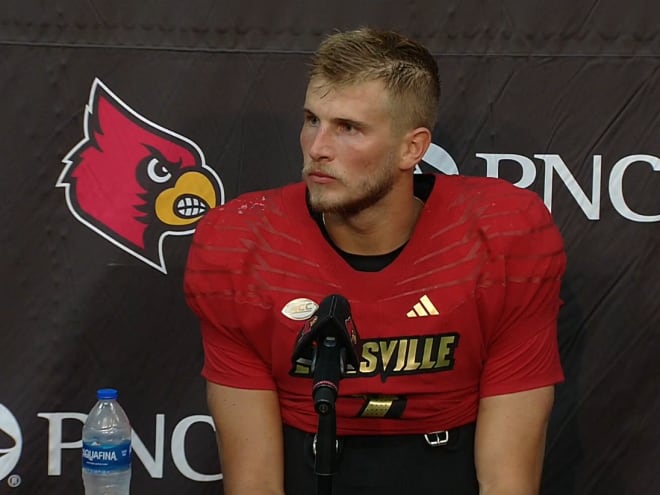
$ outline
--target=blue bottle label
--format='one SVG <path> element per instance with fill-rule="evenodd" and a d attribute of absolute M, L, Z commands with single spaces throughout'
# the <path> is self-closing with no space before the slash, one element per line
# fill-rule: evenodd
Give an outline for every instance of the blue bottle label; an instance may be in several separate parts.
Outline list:
<path fill-rule="evenodd" d="M 131 458 L 131 445 L 130 441 L 125 441 L 120 444 L 108 446 L 106 445 L 101 445 L 96 442 L 83 442 L 82 453 L 82 461 L 83 467 L 89 470 L 102 471 L 106 472 L 124 470 L 130 466 Z"/>

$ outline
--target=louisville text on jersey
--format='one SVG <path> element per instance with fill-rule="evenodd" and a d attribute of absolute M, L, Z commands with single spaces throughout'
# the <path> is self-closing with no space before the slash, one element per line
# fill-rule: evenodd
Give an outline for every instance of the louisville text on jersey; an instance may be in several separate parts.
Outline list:
<path fill-rule="evenodd" d="M 391 376 L 438 372 L 454 369 L 454 353 L 459 341 L 459 334 L 455 333 L 369 340 L 362 341 L 362 352 L 359 370 L 350 370 L 346 373 L 346 377 L 366 377 L 380 374 L 383 382 Z M 290 374 L 294 376 L 304 376 L 311 377 L 311 368 L 309 360 L 301 359 L 295 362 Z"/>

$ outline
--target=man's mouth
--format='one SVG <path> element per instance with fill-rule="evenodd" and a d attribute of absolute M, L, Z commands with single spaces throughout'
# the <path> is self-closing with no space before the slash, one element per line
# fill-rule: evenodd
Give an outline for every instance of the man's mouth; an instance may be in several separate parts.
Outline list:
<path fill-rule="evenodd" d="M 308 180 L 315 183 L 327 183 L 336 180 L 335 177 L 321 171 L 315 170 L 311 170 L 305 174 L 307 179 Z"/>

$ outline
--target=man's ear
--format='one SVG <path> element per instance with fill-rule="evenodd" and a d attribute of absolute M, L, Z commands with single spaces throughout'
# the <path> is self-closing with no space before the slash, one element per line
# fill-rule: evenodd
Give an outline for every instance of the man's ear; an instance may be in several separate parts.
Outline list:
<path fill-rule="evenodd" d="M 414 168 L 419 163 L 429 147 L 431 143 L 431 132 L 426 127 L 419 127 L 405 133 L 402 152 L 402 158 L 400 168 L 403 170 L 409 170 Z"/>

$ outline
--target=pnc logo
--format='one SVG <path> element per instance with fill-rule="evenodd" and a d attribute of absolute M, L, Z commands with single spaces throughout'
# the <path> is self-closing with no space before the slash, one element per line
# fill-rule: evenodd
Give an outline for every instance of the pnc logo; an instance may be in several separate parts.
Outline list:
<path fill-rule="evenodd" d="M 22 436 L 20 427 L 17 420 L 9 410 L 2 404 L 0 404 L 0 480 L 6 478 L 16 466 L 20 458 L 22 450 Z"/>
<path fill-rule="evenodd" d="M 645 180 L 647 184 L 652 184 L 652 174 L 660 171 L 660 157 L 647 154 L 635 154 L 622 157 L 606 168 L 603 155 L 593 155 L 592 159 L 590 183 L 589 178 L 577 180 L 571 169 L 558 154 L 541 153 L 533 155 L 534 160 L 529 157 L 512 153 L 476 153 L 475 157 L 483 161 L 485 176 L 497 178 L 506 175 L 502 169 L 511 167 L 519 172 L 520 178 L 512 184 L 521 188 L 529 188 L 537 181 L 542 181 L 543 191 L 541 195 L 545 204 L 549 211 L 553 210 L 555 183 L 558 179 L 588 220 L 600 220 L 604 202 L 608 199 L 614 210 L 622 217 L 630 221 L 641 223 L 660 223 L 660 212 L 644 202 L 644 195 L 625 194 L 623 184 L 625 176 L 636 169 L 635 174 L 647 173 Z M 455 175 L 461 172 L 450 154 L 440 146 L 432 143 L 422 159 L 424 165 L 418 164 L 414 172 L 420 173 L 430 169 L 435 170 L 447 175 Z M 609 198 L 603 198 L 604 189 L 609 194 Z M 589 171 L 582 170 L 580 174 L 585 175 Z"/>

